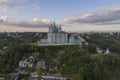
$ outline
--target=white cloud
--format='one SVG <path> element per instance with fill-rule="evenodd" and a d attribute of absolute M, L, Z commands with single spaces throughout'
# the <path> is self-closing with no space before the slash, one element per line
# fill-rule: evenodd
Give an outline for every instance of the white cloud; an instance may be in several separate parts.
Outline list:
<path fill-rule="evenodd" d="M 48 27 L 49 26 L 51 22 L 47 19 L 41 19 L 41 20 L 37 18 L 35 18 L 31 21 L 16 21 L 18 20 L 14 21 L 9 21 L 7 16 L 1 16 L 0 19 L 0 23 L 1 25 L 14 26 L 20 27 L 31 28 L 35 28 L 44 27 Z"/>
<path fill-rule="evenodd" d="M 0 9 L 4 11 L 5 12 L 10 11 L 8 10 L 12 10 L 16 7 L 14 5 L 16 2 L 20 2 L 18 3 L 28 1 L 26 0 L 0 0 Z"/>
<path fill-rule="evenodd" d="M 0 23 L 4 23 L 8 22 L 8 17 L 6 16 L 0 16 Z"/>
<path fill-rule="evenodd" d="M 43 19 L 41 20 L 37 18 L 35 18 L 31 21 L 33 21 L 33 23 L 49 23 L 51 22 L 47 19 Z"/>
<path fill-rule="evenodd" d="M 38 18 L 34 18 L 32 21 L 35 23 L 38 23 L 40 20 Z"/>
<path fill-rule="evenodd" d="M 47 19 L 43 19 L 42 22 L 47 23 L 51 22 Z"/>
<path fill-rule="evenodd" d="M 66 23 L 78 23 L 82 24 L 80 23 L 91 24 L 98 24 L 102 25 L 111 24 L 120 24 L 120 6 L 116 6 L 118 7 L 114 7 L 101 9 L 94 10 L 82 15 L 83 16 L 81 16 L 77 18 L 65 18 L 64 21 Z"/>
<path fill-rule="evenodd" d="M 21 6 L 17 4 L 24 4 L 30 0 L 0 0 L 0 10 L 4 11 L 5 12 L 12 11 L 10 10 L 14 11 L 18 11 L 21 10 L 21 11 L 25 9 L 28 10 L 28 9 L 35 12 L 39 10 L 40 10 L 40 8 L 38 4 L 34 3 L 30 4 L 31 5 L 27 5 Z"/>
<path fill-rule="evenodd" d="M 2 11 L 7 11 L 12 8 L 12 4 L 11 3 L 9 0 L 0 0 L 0 9 L 4 10 Z"/>

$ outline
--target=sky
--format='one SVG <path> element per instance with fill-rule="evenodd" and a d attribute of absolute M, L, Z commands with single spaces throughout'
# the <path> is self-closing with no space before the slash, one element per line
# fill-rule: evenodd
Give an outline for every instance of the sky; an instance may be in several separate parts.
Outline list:
<path fill-rule="evenodd" d="M 10 32 L 47 32 L 48 30 L 49 25 L 53 23 L 54 22 L 56 22 L 56 24 L 61 24 L 63 29 L 64 30 L 68 32 L 79 32 L 98 31 L 120 31 L 120 0 L 0 0 L 0 32 L 5 32 L 3 31 Z"/>

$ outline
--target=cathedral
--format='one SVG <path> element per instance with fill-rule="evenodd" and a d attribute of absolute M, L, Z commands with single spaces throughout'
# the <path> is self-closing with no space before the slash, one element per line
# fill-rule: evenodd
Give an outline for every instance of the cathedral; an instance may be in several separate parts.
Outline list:
<path fill-rule="evenodd" d="M 67 33 L 63 31 L 62 30 L 61 25 L 57 25 L 54 23 L 49 26 L 48 38 L 47 41 L 48 39 L 48 44 L 64 44 L 68 42 L 67 40 L 68 38 L 67 37 Z"/>

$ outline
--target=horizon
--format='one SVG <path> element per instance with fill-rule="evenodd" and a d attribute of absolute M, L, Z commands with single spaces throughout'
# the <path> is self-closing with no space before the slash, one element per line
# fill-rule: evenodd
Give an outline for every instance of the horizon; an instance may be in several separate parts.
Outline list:
<path fill-rule="evenodd" d="M 75 0 L 67 1 L 69 0 L 63 1 L 65 0 L 58 0 L 60 1 L 53 0 L 49 1 L 49 0 L 26 0 L 1 0 L 0 3 L 0 32 L 5 32 L 3 31 L 10 32 L 47 32 L 50 24 L 55 21 L 56 23 L 61 24 L 64 31 L 69 32 L 88 32 L 92 31 L 97 32 L 120 32 L 120 1 L 116 0 L 93 0 L 93 2 L 89 1 Z"/>

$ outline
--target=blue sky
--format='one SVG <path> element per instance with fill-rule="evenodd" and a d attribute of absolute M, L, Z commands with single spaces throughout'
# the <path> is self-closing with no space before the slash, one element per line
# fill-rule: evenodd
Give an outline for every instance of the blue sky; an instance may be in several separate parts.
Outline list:
<path fill-rule="evenodd" d="M 70 32 L 74 32 L 93 31 L 119 31 L 120 29 L 120 14 L 119 16 L 120 8 L 120 0 L 0 0 L 0 31 L 11 31 L 9 32 L 18 31 L 32 31 L 42 32 L 47 31 L 47 27 L 54 21 L 58 24 L 62 24 L 63 29 Z"/>

